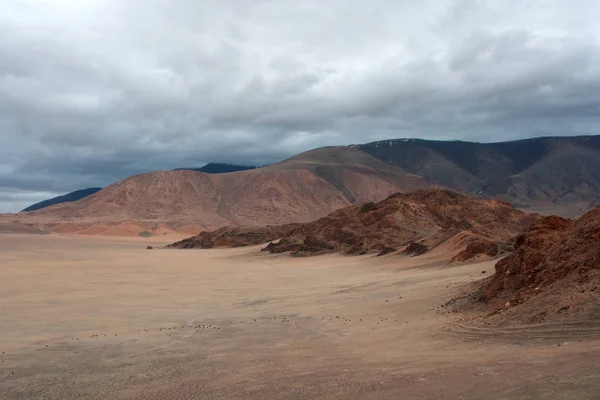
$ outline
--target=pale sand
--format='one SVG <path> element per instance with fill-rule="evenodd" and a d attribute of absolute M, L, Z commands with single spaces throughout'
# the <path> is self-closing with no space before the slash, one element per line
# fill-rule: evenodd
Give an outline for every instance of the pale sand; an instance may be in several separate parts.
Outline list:
<path fill-rule="evenodd" d="M 493 272 L 493 262 L 453 267 L 437 263 L 436 254 L 415 258 L 392 256 L 382 258 L 327 256 L 301 259 L 261 254 L 258 247 L 230 250 L 145 250 L 145 244 L 156 245 L 158 240 L 132 240 L 0 234 L 0 399 L 447 399 L 600 399 L 600 331 L 592 326 L 578 332 L 550 326 L 512 330 L 479 330 L 459 325 L 459 315 L 438 314 L 437 306 L 454 295 L 461 285 Z"/>

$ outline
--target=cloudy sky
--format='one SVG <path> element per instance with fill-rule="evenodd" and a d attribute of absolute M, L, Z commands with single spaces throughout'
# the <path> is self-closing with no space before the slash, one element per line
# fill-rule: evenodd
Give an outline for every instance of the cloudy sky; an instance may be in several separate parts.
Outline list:
<path fill-rule="evenodd" d="M 402 137 L 496 141 L 544 135 L 598 134 L 600 130 L 600 3 L 596 0 L 185 0 L 1 0 L 0 5 L 0 212 L 17 211 L 33 202 L 84 187 L 103 186 L 135 173 L 185 166 L 200 166 L 210 161 L 256 164 L 271 163 L 303 150 L 330 144 L 347 144 Z"/>

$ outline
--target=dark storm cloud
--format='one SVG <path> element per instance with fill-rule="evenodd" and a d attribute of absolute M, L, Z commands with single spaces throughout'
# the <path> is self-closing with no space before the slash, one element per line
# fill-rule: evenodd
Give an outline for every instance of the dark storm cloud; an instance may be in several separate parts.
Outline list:
<path fill-rule="evenodd" d="M 492 0 L 365 1 L 226 1 L 92 0 L 4 0 L 0 5 L 0 211 L 16 211 L 34 201 L 80 188 L 105 185 L 135 173 L 185 166 L 198 166 L 211 161 L 259 164 L 274 162 L 303 150 L 325 145 L 358 143 L 397 137 L 491 141 L 546 135 L 598 134 L 600 94 L 600 32 L 595 20 L 600 11 L 596 1 L 541 0 L 524 2 Z"/>

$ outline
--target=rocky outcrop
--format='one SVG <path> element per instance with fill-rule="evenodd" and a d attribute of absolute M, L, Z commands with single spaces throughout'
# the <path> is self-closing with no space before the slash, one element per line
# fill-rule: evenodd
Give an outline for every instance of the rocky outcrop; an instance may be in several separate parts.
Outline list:
<path fill-rule="evenodd" d="M 498 262 L 493 277 L 484 285 L 480 298 L 493 310 L 499 310 L 518 307 L 520 313 L 532 316 L 547 316 L 554 313 L 595 309 L 600 312 L 600 227 L 600 206 L 576 220 L 570 220 L 554 216 L 542 218 L 523 234 L 516 239 L 512 253 Z"/>
<path fill-rule="evenodd" d="M 353 206 L 342 209 L 313 222 L 299 225 L 291 230 L 276 243 L 271 243 L 262 250 L 274 253 L 289 252 L 294 255 L 322 254 L 328 252 L 338 252 L 350 255 L 358 255 L 372 253 L 383 255 L 393 252 L 397 249 L 406 248 L 403 253 L 413 256 L 418 256 L 439 245 L 459 232 L 467 232 L 476 239 L 484 239 L 491 243 L 508 241 L 530 226 L 537 217 L 520 211 L 508 204 L 497 200 L 481 200 L 447 190 L 429 189 L 406 194 L 396 194 L 378 203 L 367 203 L 362 206 Z M 472 251 L 490 254 L 494 251 L 485 244 L 482 249 L 475 245 Z"/>
<path fill-rule="evenodd" d="M 402 254 L 412 256 L 418 256 L 427 253 L 429 249 L 426 245 L 419 243 L 415 242 L 411 242 L 402 252 Z"/>
<path fill-rule="evenodd" d="M 292 256 L 302 256 L 323 254 L 330 252 L 335 249 L 335 246 L 330 242 L 320 237 L 316 237 L 308 234 L 303 240 L 295 241 L 292 239 L 285 238 L 277 243 L 270 242 L 262 251 L 267 251 L 271 253 L 281 253 L 290 252 Z"/>
<path fill-rule="evenodd" d="M 350 255 L 375 254 L 384 255 L 405 247 L 404 254 L 418 256 L 440 245 L 460 232 L 476 239 L 485 239 L 489 242 L 504 242 L 513 238 L 531 225 L 537 216 L 519 211 L 509 204 L 496 200 L 483 200 L 441 189 L 429 189 L 406 194 L 395 194 L 378 203 L 366 203 L 361 206 L 352 206 L 341 209 L 310 223 L 277 226 L 225 228 L 210 232 L 204 232 L 194 237 L 175 243 L 170 247 L 189 248 L 237 247 L 265 243 L 270 243 L 262 250 L 271 253 L 289 253 L 294 256 L 308 256 L 334 252 Z M 490 249 L 484 246 L 483 252 L 490 253 Z"/>
<path fill-rule="evenodd" d="M 191 248 L 202 248 L 206 249 L 213 248 L 241 247 L 262 244 L 278 239 L 288 234 L 294 228 L 299 224 L 288 224 L 279 226 L 249 227 L 226 227 L 213 231 L 202 232 L 198 235 L 179 241 L 166 247 L 171 248 L 187 249 Z"/>
<path fill-rule="evenodd" d="M 460 263 L 472 261 L 477 259 L 486 258 L 496 257 L 499 253 L 500 249 L 498 244 L 487 239 L 476 239 L 467 245 L 465 249 L 452 258 L 450 262 L 453 263 Z"/>

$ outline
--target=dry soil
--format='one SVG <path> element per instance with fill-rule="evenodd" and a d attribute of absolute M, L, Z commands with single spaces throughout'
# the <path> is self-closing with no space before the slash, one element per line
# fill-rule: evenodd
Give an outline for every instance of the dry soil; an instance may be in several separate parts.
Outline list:
<path fill-rule="evenodd" d="M 439 261 L 445 255 L 434 252 L 414 258 L 395 255 L 377 258 L 372 256 L 346 257 L 334 255 L 306 258 L 261 254 L 256 247 L 231 250 L 145 250 L 147 243 L 140 239 L 131 240 L 25 235 L 0 235 L 0 399 L 487 399 L 600 399 L 600 329 L 592 324 L 527 326 L 500 330 L 477 328 L 461 323 L 461 315 L 440 313 L 438 306 L 461 290 L 462 285 L 493 273 L 493 262 L 450 267 Z"/>

